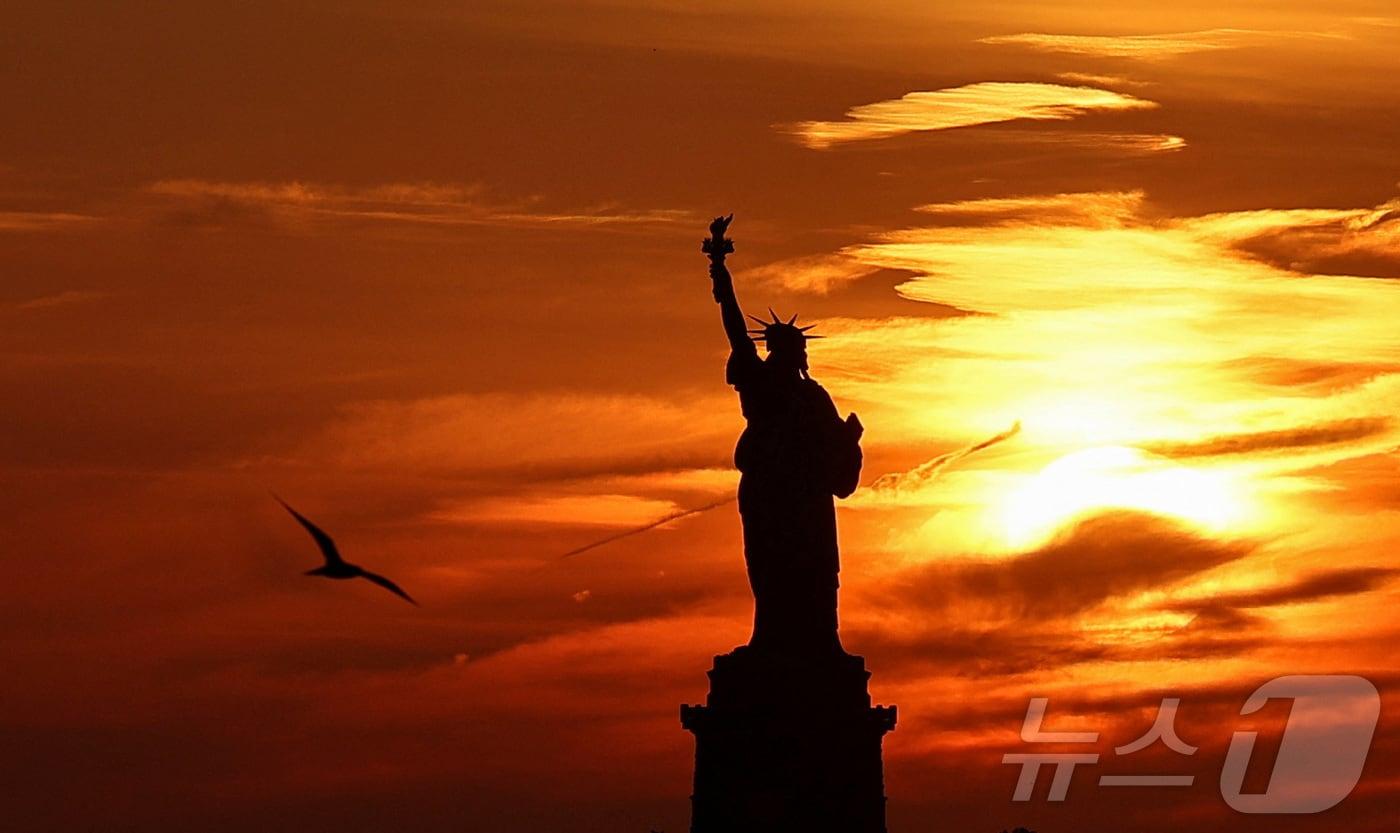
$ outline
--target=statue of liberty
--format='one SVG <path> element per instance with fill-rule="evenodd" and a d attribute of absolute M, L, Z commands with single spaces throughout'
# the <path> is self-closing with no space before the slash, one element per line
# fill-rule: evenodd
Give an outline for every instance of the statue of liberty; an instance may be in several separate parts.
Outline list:
<path fill-rule="evenodd" d="M 806 345 L 810 328 L 772 313 L 749 331 L 724 260 L 734 246 L 724 235 L 732 217 L 715 219 L 702 251 L 710 256 L 713 292 L 731 348 L 725 376 L 738 393 L 746 425 L 734 453 L 741 476 L 738 498 L 747 571 L 755 601 L 754 629 L 749 644 L 715 657 L 705 704 L 681 706 L 681 725 L 697 737 L 690 833 L 776 833 L 780 831 L 886 833 L 882 737 L 896 726 L 896 708 L 872 705 L 864 658 L 844 652 L 837 635 L 837 601 L 839 562 L 834 498 L 849 496 L 857 488 L 862 461 L 860 423 L 853 414 L 842 420 L 829 394 L 809 376 Z M 767 346 L 761 359 L 755 341 Z"/>
<path fill-rule="evenodd" d="M 748 316 L 760 326 L 748 329 L 723 257 L 734 249 L 724 234 L 733 216 L 714 219 L 703 250 L 710 256 L 713 293 L 731 349 L 726 368 L 726 381 L 736 389 L 747 425 L 735 449 L 735 463 L 741 474 L 738 496 L 747 571 L 755 601 L 754 626 L 750 644 L 756 650 L 797 654 L 843 653 L 837 633 L 837 597 L 839 562 L 834 497 L 847 497 L 857 488 L 862 461 L 859 443 L 863 429 L 854 413 L 842 421 L 830 395 L 808 375 L 806 343 L 811 326 L 797 327 L 795 314 L 785 322 L 769 309 L 771 321 Z M 761 360 L 754 341 L 764 342 L 767 356 Z"/>

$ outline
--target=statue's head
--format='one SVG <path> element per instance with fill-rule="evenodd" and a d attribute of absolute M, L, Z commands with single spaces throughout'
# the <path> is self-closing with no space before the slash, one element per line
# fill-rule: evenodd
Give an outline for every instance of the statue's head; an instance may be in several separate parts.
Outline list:
<path fill-rule="evenodd" d="M 770 309 L 771 322 L 748 316 L 760 325 L 760 329 L 749 330 L 755 341 L 762 341 L 766 346 L 768 353 L 767 361 L 781 367 L 805 373 L 808 367 L 806 347 L 806 340 L 822 337 L 806 333 L 816 325 L 810 325 L 803 327 L 796 326 L 796 317 L 795 313 L 788 321 L 783 321 Z"/>

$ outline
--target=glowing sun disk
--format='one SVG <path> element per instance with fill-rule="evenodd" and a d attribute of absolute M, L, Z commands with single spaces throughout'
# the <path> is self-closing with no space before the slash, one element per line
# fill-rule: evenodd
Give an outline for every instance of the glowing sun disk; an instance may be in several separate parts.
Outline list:
<path fill-rule="evenodd" d="M 1239 491 L 1228 475 L 1217 471 L 1188 468 L 1131 447 L 1107 446 L 1076 451 L 1055 460 L 1010 493 L 1000 507 L 1000 524 L 1009 545 L 1018 549 L 1036 546 L 1073 521 L 1093 512 L 1117 509 L 1141 511 L 1180 519 L 1213 532 L 1221 531 L 1243 514 Z"/>

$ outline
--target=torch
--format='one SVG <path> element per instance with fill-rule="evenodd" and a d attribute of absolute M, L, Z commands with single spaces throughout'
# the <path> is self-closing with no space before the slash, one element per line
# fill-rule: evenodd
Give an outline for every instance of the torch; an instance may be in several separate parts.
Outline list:
<path fill-rule="evenodd" d="M 732 213 L 728 216 L 716 217 L 710 225 L 711 237 L 702 240 L 702 252 L 708 256 L 711 262 L 710 273 L 712 280 L 712 292 L 717 303 L 722 301 L 721 285 L 729 286 L 729 276 L 724 264 L 725 257 L 734 251 L 734 242 L 723 235 L 734 217 Z M 727 291 L 732 296 L 732 287 Z"/>
<path fill-rule="evenodd" d="M 722 266 L 726 255 L 734 251 L 734 242 L 723 235 L 734 218 L 732 213 L 726 217 L 716 217 L 710 225 L 711 237 L 702 240 L 702 250 L 716 266 Z"/>

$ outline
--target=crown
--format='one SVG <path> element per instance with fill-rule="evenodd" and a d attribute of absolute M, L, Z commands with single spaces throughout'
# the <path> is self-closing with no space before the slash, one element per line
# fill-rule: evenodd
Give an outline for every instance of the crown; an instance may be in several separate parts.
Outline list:
<path fill-rule="evenodd" d="M 770 346 L 775 341 L 783 341 L 799 338 L 805 340 L 824 338 L 819 335 L 806 335 L 807 331 L 812 329 L 817 325 L 809 325 L 801 327 L 795 325 L 797 318 L 796 314 L 786 321 L 781 320 L 771 307 L 768 310 L 772 320 L 767 321 L 751 315 L 746 316 L 758 324 L 761 328 L 747 330 L 753 340 L 768 342 Z"/>

